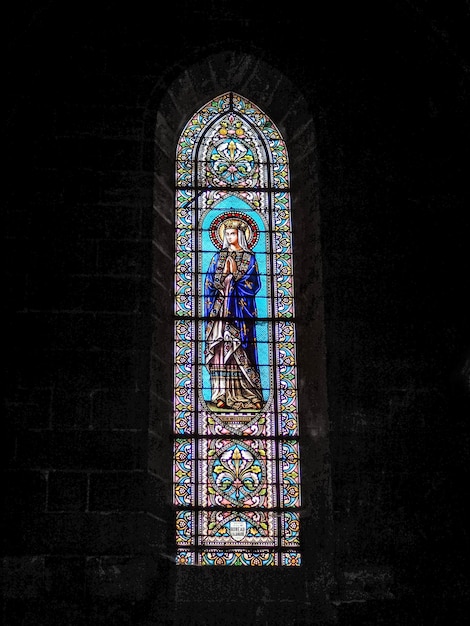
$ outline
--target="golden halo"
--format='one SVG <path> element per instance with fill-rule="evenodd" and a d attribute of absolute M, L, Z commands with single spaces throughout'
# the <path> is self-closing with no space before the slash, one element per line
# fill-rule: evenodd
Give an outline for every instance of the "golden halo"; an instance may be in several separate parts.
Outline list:
<path fill-rule="evenodd" d="M 259 229 L 255 221 L 245 213 L 238 211 L 227 211 L 215 218 L 209 226 L 209 232 L 211 240 L 216 247 L 220 249 L 223 247 L 224 233 L 225 228 L 229 227 L 242 229 L 245 235 L 247 246 L 251 249 L 255 246 L 259 238 Z"/>

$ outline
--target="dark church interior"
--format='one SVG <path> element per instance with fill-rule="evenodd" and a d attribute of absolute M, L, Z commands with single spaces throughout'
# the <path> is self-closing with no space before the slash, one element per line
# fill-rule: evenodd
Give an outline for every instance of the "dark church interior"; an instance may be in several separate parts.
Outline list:
<path fill-rule="evenodd" d="M 469 619 L 468 535 L 468 488 L 470 393 L 469 229 L 470 101 L 470 6 L 468 1 L 384 0 L 380 2 L 244 3 L 211 0 L 170 3 L 25 1 L 4 6 L 2 93 L 4 162 L 3 193 L 5 269 L 4 310 L 5 343 L 3 444 L 2 623 L 6 626 L 297 626 L 459 626 Z M 283 133 L 290 159 L 298 353 L 302 504 L 300 567 L 176 567 L 172 475 L 173 332 L 175 147 L 185 123 L 208 101 L 228 91 L 240 93 L 264 110 Z"/>

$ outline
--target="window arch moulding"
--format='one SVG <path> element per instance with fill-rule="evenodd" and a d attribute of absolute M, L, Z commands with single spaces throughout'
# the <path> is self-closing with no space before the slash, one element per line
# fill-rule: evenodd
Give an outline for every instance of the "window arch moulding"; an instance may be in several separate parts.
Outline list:
<path fill-rule="evenodd" d="M 300 476 L 292 238 L 288 155 L 285 143 L 274 123 L 253 103 L 233 92 L 227 92 L 207 103 L 192 116 L 181 133 L 176 152 L 175 260 L 174 445 L 173 493 L 175 512 L 176 564 L 185 565 L 300 566 Z"/>

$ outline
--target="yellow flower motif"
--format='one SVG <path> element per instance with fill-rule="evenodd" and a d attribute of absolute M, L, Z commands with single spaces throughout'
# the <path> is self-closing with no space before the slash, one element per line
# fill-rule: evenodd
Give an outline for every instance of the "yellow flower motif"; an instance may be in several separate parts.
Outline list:
<path fill-rule="evenodd" d="M 286 555 L 286 565 L 291 566 L 296 566 L 300 565 L 300 555 L 297 553 L 293 553 Z"/>

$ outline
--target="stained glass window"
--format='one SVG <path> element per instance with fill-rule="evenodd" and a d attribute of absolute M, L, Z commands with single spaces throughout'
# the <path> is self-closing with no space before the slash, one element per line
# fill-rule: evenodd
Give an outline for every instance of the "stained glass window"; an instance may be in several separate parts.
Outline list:
<path fill-rule="evenodd" d="M 181 133 L 176 155 L 175 349 L 174 444 L 174 500 L 176 524 L 176 562 L 181 565 L 299 566 L 301 562 L 299 527 L 300 489 L 299 440 L 289 167 L 287 149 L 280 132 L 266 114 L 254 104 L 236 93 L 228 92 L 206 104 L 192 116 Z"/>

